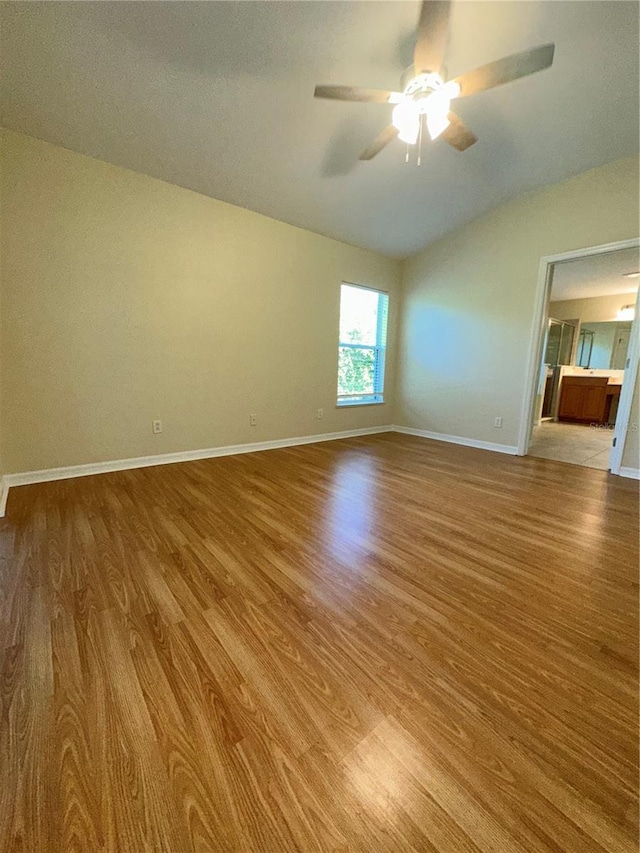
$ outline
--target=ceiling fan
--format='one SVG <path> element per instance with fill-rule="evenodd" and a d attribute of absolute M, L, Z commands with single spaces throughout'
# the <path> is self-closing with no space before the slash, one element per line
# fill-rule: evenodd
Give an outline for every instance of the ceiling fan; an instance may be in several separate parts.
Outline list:
<path fill-rule="evenodd" d="M 352 101 L 394 104 L 392 121 L 360 155 L 359 160 L 370 160 L 396 137 L 411 146 L 421 141 L 424 123 L 432 140 L 440 137 L 459 151 L 464 151 L 476 142 L 477 138 L 457 115 L 449 110 L 451 100 L 495 87 L 540 71 L 552 65 L 554 53 L 554 44 L 548 44 L 515 54 L 487 64 L 449 81 L 445 80 L 446 73 L 442 67 L 447 40 L 450 8 L 450 0 L 423 0 L 418 26 L 413 65 L 408 68 L 401 80 L 402 92 L 343 86 L 315 86 L 315 97 Z"/>

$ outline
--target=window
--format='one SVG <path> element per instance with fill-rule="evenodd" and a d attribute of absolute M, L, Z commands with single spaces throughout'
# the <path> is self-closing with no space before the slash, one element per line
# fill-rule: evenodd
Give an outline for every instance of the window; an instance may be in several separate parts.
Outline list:
<path fill-rule="evenodd" d="M 342 284 L 341 289 L 337 405 L 347 405 L 383 402 L 388 305 L 388 295 L 379 291 L 354 285 Z"/>

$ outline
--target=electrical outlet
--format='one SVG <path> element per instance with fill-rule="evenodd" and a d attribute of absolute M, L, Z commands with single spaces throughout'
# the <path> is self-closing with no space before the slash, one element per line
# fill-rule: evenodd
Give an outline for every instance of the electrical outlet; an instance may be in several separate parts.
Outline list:
<path fill-rule="evenodd" d="M 152 421 L 152 430 L 154 434 L 158 434 L 162 433 L 162 421 L 159 419 Z"/>
<path fill-rule="evenodd" d="M 250 425 L 253 426 L 257 425 L 257 415 L 255 414 L 250 414 Z"/>
<path fill-rule="evenodd" d="M 497 428 L 502 428 L 502 424 L 503 418 L 501 416 L 494 418 L 494 427 Z"/>
<path fill-rule="evenodd" d="M 323 408 L 318 408 L 317 411 L 317 419 L 322 419 L 323 417 Z"/>

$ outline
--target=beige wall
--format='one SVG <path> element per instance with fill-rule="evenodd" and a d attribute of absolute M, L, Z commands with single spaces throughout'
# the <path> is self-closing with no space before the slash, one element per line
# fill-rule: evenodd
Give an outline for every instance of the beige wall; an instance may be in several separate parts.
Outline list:
<path fill-rule="evenodd" d="M 540 257 L 638 236 L 638 161 L 630 157 L 590 171 L 565 182 L 523 196 L 495 210 L 451 234 L 405 262 L 398 378 L 397 424 L 515 447 L 517 441 Z M 495 416 L 503 416 L 503 429 L 493 427 Z"/>
<path fill-rule="evenodd" d="M 16 472 L 388 424 L 392 422 L 395 329 L 400 266 L 398 262 L 132 172 L 11 132 L 3 133 L 2 359 L 7 443 L 6 472 Z M 345 280 L 390 290 L 390 350 L 388 365 L 388 401 L 385 405 L 337 410 L 335 406 L 340 281 Z M 164 433 L 154 437 L 150 422 L 161 417 Z M 258 415 L 258 426 L 249 426 L 250 412 Z M 318 407 L 324 408 L 324 420 L 315 419 Z"/>
<path fill-rule="evenodd" d="M 5 446 L 0 474 L 395 423 L 515 446 L 539 257 L 637 235 L 637 161 L 619 161 L 514 201 L 466 226 L 405 263 L 399 393 L 394 417 L 394 391 L 400 263 L 12 132 L 3 132 L 0 362 Z M 337 410 L 335 404 L 339 286 L 342 279 L 389 289 L 391 299 L 387 402 L 384 406 Z M 631 432 L 623 458 L 624 466 L 638 467 L 638 432 Z M 154 437 L 150 421 L 161 417 L 165 432 Z M 492 427 L 497 415 L 504 417 L 502 431 Z M 258 414 L 258 426 L 248 425 L 251 412 Z M 314 418 L 318 407 L 325 408 L 324 420 Z"/>
<path fill-rule="evenodd" d="M 549 314 L 553 318 L 562 320 L 573 319 L 579 319 L 583 322 L 602 322 L 617 321 L 617 311 L 625 305 L 634 304 L 636 300 L 636 293 L 626 293 L 615 295 L 569 300 L 550 301 Z"/>

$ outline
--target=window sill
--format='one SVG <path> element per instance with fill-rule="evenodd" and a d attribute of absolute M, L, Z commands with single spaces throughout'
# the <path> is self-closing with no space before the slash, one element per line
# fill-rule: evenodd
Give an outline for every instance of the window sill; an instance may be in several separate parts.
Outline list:
<path fill-rule="evenodd" d="M 340 409 L 344 408 L 370 406 L 385 405 L 383 400 L 374 401 L 368 400 L 366 401 L 359 401 L 339 402 L 336 404 L 336 408 Z"/>

